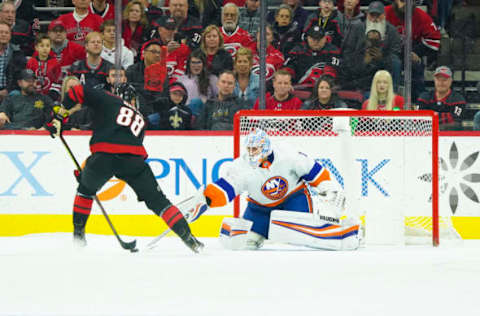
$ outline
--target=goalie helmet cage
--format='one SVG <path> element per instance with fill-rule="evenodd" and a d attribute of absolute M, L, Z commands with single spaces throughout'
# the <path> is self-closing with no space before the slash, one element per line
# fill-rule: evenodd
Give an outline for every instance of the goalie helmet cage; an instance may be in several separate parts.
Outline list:
<path fill-rule="evenodd" d="M 365 219 L 374 218 L 380 219 L 371 227 L 368 220 L 366 226 L 366 239 L 378 229 L 387 234 L 394 228 L 385 223 L 381 218 L 392 217 L 403 224 L 395 226 L 400 227 L 401 243 L 405 242 L 409 235 L 431 239 L 434 246 L 438 246 L 444 229 L 448 236 L 448 231 L 454 229 L 449 215 L 439 217 L 438 133 L 439 129 L 437 112 L 429 111 L 372 111 L 338 110 L 320 111 L 298 110 L 272 111 L 268 110 L 243 110 L 236 113 L 234 120 L 234 158 L 244 154 L 243 138 L 256 127 L 265 130 L 272 140 L 273 148 L 280 146 L 289 146 L 314 158 L 330 171 L 332 178 L 340 183 L 344 188 L 347 199 L 347 208 L 354 210 L 359 214 L 365 214 Z M 234 216 L 239 217 L 244 205 L 243 197 L 236 197 L 234 204 Z"/>

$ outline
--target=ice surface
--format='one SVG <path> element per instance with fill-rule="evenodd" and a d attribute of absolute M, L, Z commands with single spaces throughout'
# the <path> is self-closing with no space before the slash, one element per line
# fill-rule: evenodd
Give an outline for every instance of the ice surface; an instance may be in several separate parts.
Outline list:
<path fill-rule="evenodd" d="M 88 246 L 80 250 L 73 248 L 71 234 L 57 233 L 0 238 L 0 315 L 209 315 L 240 315 L 244 316 L 289 315 L 477 315 L 480 304 L 478 297 L 478 286 L 480 279 L 480 241 L 467 241 L 460 247 L 444 247 L 434 248 L 427 246 L 393 247 L 372 247 L 353 252 L 317 251 L 285 245 L 267 245 L 263 250 L 235 252 L 223 250 L 216 239 L 205 238 L 201 239 L 206 244 L 205 253 L 196 256 L 176 237 L 167 237 L 161 240 L 158 247 L 151 251 L 143 251 L 133 254 L 120 248 L 113 236 L 87 235 Z M 138 247 L 143 248 L 153 238 L 138 238 Z"/>

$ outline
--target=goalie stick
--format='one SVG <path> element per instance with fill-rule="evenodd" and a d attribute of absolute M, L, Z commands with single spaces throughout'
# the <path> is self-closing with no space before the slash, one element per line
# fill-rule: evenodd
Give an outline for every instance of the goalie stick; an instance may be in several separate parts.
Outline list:
<path fill-rule="evenodd" d="M 95 202 L 96 202 L 108 223 L 112 231 L 123 249 L 128 250 L 132 252 L 137 252 L 138 250 L 136 247 L 136 239 L 130 242 L 126 242 L 122 240 L 113 225 L 109 217 L 100 201 L 96 195 L 94 197 Z M 81 172 L 81 167 L 78 162 L 66 141 L 61 133 L 60 133 L 59 137 L 64 146 L 75 165 L 78 172 Z"/>
<path fill-rule="evenodd" d="M 155 248 L 160 240 L 164 237 L 171 231 L 171 227 L 168 227 L 159 235 L 147 244 L 146 248 L 150 250 Z M 185 220 L 190 223 L 190 219 L 191 215 L 195 219 L 194 212 L 188 212 L 192 209 L 196 207 L 194 204 L 193 208 L 190 209 L 184 212 L 183 211 Z M 182 205 L 190 201 L 196 197 L 196 195 L 192 195 L 192 196 L 176 204 L 176 206 L 180 209 L 182 209 Z"/>

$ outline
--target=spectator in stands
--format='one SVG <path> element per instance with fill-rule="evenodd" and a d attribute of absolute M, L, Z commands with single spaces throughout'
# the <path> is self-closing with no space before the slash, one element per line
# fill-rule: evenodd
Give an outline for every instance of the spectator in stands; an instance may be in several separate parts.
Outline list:
<path fill-rule="evenodd" d="M 90 0 L 72 0 L 72 2 L 75 7 L 73 12 L 67 13 L 62 15 L 57 19 L 62 22 L 65 27 L 67 34 L 67 39 L 77 43 L 83 46 L 85 43 L 85 39 L 88 33 L 93 32 L 100 32 L 100 25 L 102 24 L 103 20 L 99 15 L 91 13 L 89 9 Z"/>
<path fill-rule="evenodd" d="M 244 102 L 233 94 L 235 85 L 235 76 L 233 72 L 228 70 L 221 73 L 220 74 L 217 82 L 218 94 L 216 98 L 207 100 L 205 105 L 195 122 L 195 128 L 205 130 L 233 130 L 233 117 L 238 110 L 249 108 Z"/>
<path fill-rule="evenodd" d="M 188 0 L 170 0 L 169 4 L 169 8 L 170 14 L 176 21 L 176 27 L 179 37 L 183 43 L 188 45 L 192 50 L 196 48 L 200 45 L 202 33 L 202 25 L 201 21 L 197 18 L 188 14 L 189 5 Z"/>
<path fill-rule="evenodd" d="M 26 21 L 16 18 L 16 9 L 15 2 L 11 1 L 0 2 L 0 21 L 7 23 L 11 29 L 11 45 L 18 45 L 25 55 L 31 56 L 33 52 L 33 46 L 34 38 L 31 25 Z"/>
<path fill-rule="evenodd" d="M 439 113 L 439 121 L 441 129 L 460 129 L 466 105 L 466 102 L 464 97 L 453 89 L 452 90 L 453 76 L 452 71 L 446 66 L 438 66 L 434 73 L 434 90 L 422 93 L 417 100 L 418 109 L 423 110 L 432 110 Z"/>
<path fill-rule="evenodd" d="M 275 21 L 273 25 L 273 31 L 277 34 L 277 38 L 275 40 L 275 47 L 279 49 L 286 58 L 289 53 L 295 46 L 301 42 L 301 38 L 302 32 L 298 27 L 298 25 L 293 23 L 293 12 L 290 6 L 283 4 L 277 9 L 275 16 Z"/>
<path fill-rule="evenodd" d="M 114 20 L 115 16 L 115 9 L 112 1 L 112 3 L 107 2 L 107 0 L 92 0 L 90 3 L 89 8 L 89 12 L 95 14 L 99 15 L 103 20 L 104 21 L 110 20 Z"/>
<path fill-rule="evenodd" d="M 47 96 L 35 92 L 35 75 L 31 69 L 25 69 L 20 72 L 18 83 L 19 88 L 20 86 L 20 93 L 7 96 L 0 105 L 0 128 L 17 130 L 18 129 L 24 129 L 28 130 L 43 129 L 43 127 L 50 115 L 53 105 L 53 101 Z"/>
<path fill-rule="evenodd" d="M 218 92 L 217 83 L 218 78 L 214 75 L 209 73 L 207 69 L 207 57 L 199 48 L 191 53 L 187 61 L 186 69 L 186 73 L 178 78 L 178 82 L 180 82 L 184 85 L 188 92 L 186 103 L 191 109 L 194 117 L 198 116 L 206 101 L 216 96 Z"/>
<path fill-rule="evenodd" d="M 441 36 L 432 19 L 426 12 L 419 8 L 415 7 L 415 2 L 413 5 L 411 26 L 412 24 L 412 51 L 411 55 L 412 63 L 412 100 L 415 101 L 418 96 L 425 90 L 424 77 L 424 57 L 434 60 L 439 50 Z M 393 4 L 385 7 L 385 12 L 386 20 L 392 24 L 397 30 L 405 42 L 405 22 L 404 20 L 406 3 L 402 0 L 394 0 Z"/>
<path fill-rule="evenodd" d="M 148 31 L 148 26 L 149 22 L 147 18 L 145 8 L 143 2 L 140 0 L 131 0 L 127 5 L 123 11 L 123 16 L 122 37 L 124 41 L 125 46 L 132 50 L 136 56 L 142 44 L 147 41 Z"/>
<path fill-rule="evenodd" d="M 279 70 L 275 72 L 273 79 L 273 94 L 267 92 L 265 100 L 266 104 L 265 105 L 265 110 L 296 110 L 301 109 L 302 101 L 291 93 L 293 89 L 292 84 L 292 78 L 291 74 L 287 71 L 283 70 Z M 255 104 L 254 109 L 260 109 L 259 99 L 258 98 Z"/>
<path fill-rule="evenodd" d="M 233 70 L 233 60 L 231 54 L 224 49 L 224 40 L 219 28 L 214 25 L 208 25 L 205 29 L 201 36 L 202 36 L 200 47 L 207 57 L 207 68 L 209 72 L 217 76 L 224 70 Z"/>
<path fill-rule="evenodd" d="M 115 52 L 121 52 L 120 62 L 120 66 L 125 69 L 134 63 L 134 55 L 132 51 L 123 44 L 124 41 L 122 37 L 122 46 L 121 50 L 116 50 L 115 43 L 115 39 L 116 29 L 115 25 L 114 20 L 106 20 L 101 24 L 100 30 L 103 36 L 103 46 L 101 54 L 101 57 L 112 64 L 115 64 Z"/>
<path fill-rule="evenodd" d="M 403 96 L 395 94 L 393 88 L 393 84 L 392 77 L 388 71 L 380 70 L 375 73 L 371 84 L 370 95 L 369 99 L 365 100 L 362 106 L 362 110 L 404 110 L 404 100 Z"/>
<path fill-rule="evenodd" d="M 242 29 L 238 26 L 239 13 L 239 9 L 236 5 L 232 3 L 227 3 L 222 9 L 222 26 L 220 30 L 222 34 L 224 42 L 224 47 L 232 56 L 234 58 L 237 50 L 241 47 L 246 47 L 252 50 L 256 49 L 255 48 L 255 43 L 252 38 L 246 30 Z"/>
<path fill-rule="evenodd" d="M 188 93 L 187 90 L 183 84 L 179 82 L 174 82 L 169 87 L 169 98 L 160 106 L 156 108 L 156 112 L 148 116 L 149 123 L 153 125 L 153 129 L 166 130 L 192 130 L 192 113 L 190 108 L 185 104 L 188 97 Z"/>
<path fill-rule="evenodd" d="M 236 82 L 234 91 L 234 95 L 242 99 L 252 108 L 258 97 L 259 91 L 259 75 L 252 71 L 253 61 L 253 55 L 250 49 L 245 47 L 241 47 L 237 52 L 234 62 L 234 72 L 236 76 Z"/>
<path fill-rule="evenodd" d="M 238 24 L 240 28 L 245 30 L 253 37 L 257 31 L 259 27 L 260 23 L 260 9 L 259 11 L 260 1 L 258 0 L 245 0 L 245 7 L 240 12 L 239 20 Z"/>
<path fill-rule="evenodd" d="M 211 24 L 216 24 L 214 25 L 220 26 L 221 20 L 221 9 L 223 5 L 223 0 L 190 0 L 189 7 L 189 15 L 192 15 L 200 19 L 202 27 L 205 27 Z"/>
<path fill-rule="evenodd" d="M 93 113 L 90 107 L 82 107 L 80 110 L 70 115 L 68 120 L 62 129 L 67 130 L 89 130 L 92 128 L 93 120 Z M 61 101 L 62 103 L 68 90 L 72 87 L 81 84 L 79 79 L 74 76 L 66 76 L 63 81 L 61 89 Z"/>
<path fill-rule="evenodd" d="M 309 15 L 309 16 L 302 31 L 305 33 L 314 26 L 320 26 L 325 33 L 329 42 L 339 48 L 342 46 L 343 36 L 342 30 L 342 26 L 345 18 L 341 12 L 335 9 L 335 0 L 319 0 L 319 10 Z"/>
<path fill-rule="evenodd" d="M 82 60 L 77 61 L 71 66 L 70 73 L 78 78 L 82 84 L 85 84 L 93 87 L 97 85 L 106 83 L 106 78 L 108 75 L 109 70 L 113 65 L 101 57 L 103 46 L 102 34 L 95 32 L 90 32 L 85 39 L 86 58 Z"/>
<path fill-rule="evenodd" d="M 167 63 L 168 75 L 171 80 L 184 74 L 186 65 L 186 61 L 191 51 L 189 47 L 178 39 L 175 38 L 176 33 L 175 26 L 176 28 L 175 20 L 169 16 L 162 16 L 155 21 L 156 29 L 151 32 L 151 38 L 156 40 L 167 47 Z"/>
<path fill-rule="evenodd" d="M 382 38 L 383 51 L 385 52 L 385 55 L 391 55 L 392 61 L 392 66 L 391 73 L 393 81 L 393 86 L 395 92 L 397 88 L 400 83 L 401 69 L 401 64 L 400 57 L 402 54 L 402 41 L 399 34 L 394 26 L 387 21 L 386 22 L 384 7 L 383 3 L 379 1 L 374 1 L 369 4 L 366 15 L 365 26 L 368 29 L 376 29 L 380 31 Z"/>
<path fill-rule="evenodd" d="M 366 35 L 364 35 L 364 46 L 362 50 L 359 54 L 360 58 L 351 55 L 351 59 L 346 61 L 341 70 L 341 85 L 343 89 L 354 90 L 361 90 L 363 93 L 368 95 L 372 80 L 376 72 L 383 69 L 392 72 L 393 66 L 393 59 L 391 51 L 386 51 L 382 39 L 381 30 L 376 26 L 371 26 L 371 29 L 366 29 Z"/>
<path fill-rule="evenodd" d="M 302 5 L 301 0 L 283 0 L 283 4 L 290 6 L 293 12 L 293 21 L 292 23 L 296 25 L 299 30 L 302 30 L 306 24 L 306 22 L 310 14 L 309 11 L 305 10 Z M 275 12 L 271 12 L 270 11 L 267 17 L 267 21 L 271 24 L 273 24 L 275 17 Z"/>
<path fill-rule="evenodd" d="M 364 20 L 365 16 L 364 15 L 360 10 L 360 0 L 344 0 L 343 2 L 344 4 L 343 9 L 339 9 L 343 14 L 347 20 L 351 19 L 358 20 Z"/>
<path fill-rule="evenodd" d="M 8 24 L 4 22 L 0 22 L 0 102 L 11 92 L 17 88 L 17 77 L 21 70 L 25 68 L 26 62 L 25 56 L 18 46 L 15 46 L 10 43 L 11 37 L 11 30 Z"/>
<path fill-rule="evenodd" d="M 54 54 L 51 54 L 51 39 L 45 34 L 39 34 L 35 41 L 35 56 L 30 58 L 25 67 L 32 70 L 36 77 L 36 92 L 42 94 L 50 96 L 54 100 L 60 99 L 61 79 L 61 68 Z"/>
<path fill-rule="evenodd" d="M 272 45 L 274 38 L 273 30 L 271 26 L 267 24 L 265 29 L 266 33 L 266 79 L 269 80 L 273 78 L 273 74 L 282 67 L 285 61 L 283 54 Z M 252 72 L 260 74 L 260 58 L 259 54 L 260 48 L 260 32 L 258 29 L 257 36 L 256 49 L 253 53 L 253 68 Z"/>
<path fill-rule="evenodd" d="M 321 76 L 317 81 L 314 86 L 312 95 L 309 99 L 305 101 L 301 108 L 307 110 L 326 110 L 340 108 L 348 108 L 348 106 L 342 99 L 338 97 L 334 90 L 334 80 L 329 76 Z"/>
<path fill-rule="evenodd" d="M 51 40 L 51 50 L 55 55 L 60 65 L 61 69 L 61 80 L 67 75 L 72 64 L 76 61 L 84 59 L 86 56 L 86 52 L 84 46 L 68 40 L 65 26 L 62 21 L 57 19 L 51 22 L 48 27 L 48 35 Z M 34 53 L 33 58 L 37 55 Z"/>
<path fill-rule="evenodd" d="M 324 29 L 317 25 L 315 25 L 308 30 L 306 34 L 306 38 L 304 42 L 296 46 L 290 53 L 290 57 L 286 62 L 286 68 L 292 75 L 296 84 L 313 87 L 316 81 L 321 74 L 326 74 L 336 78 L 338 68 L 340 64 L 340 52 L 338 48 L 327 42 L 327 38 Z"/>
<path fill-rule="evenodd" d="M 163 49 L 160 42 L 152 40 L 145 43 L 141 49 L 140 61 L 135 63 L 127 69 L 126 75 L 129 83 L 135 87 L 138 97 L 138 106 L 142 114 L 146 117 L 154 112 L 154 107 L 159 102 L 163 102 L 163 99 L 167 97 L 168 89 L 168 83 L 166 63 L 166 48 Z"/>

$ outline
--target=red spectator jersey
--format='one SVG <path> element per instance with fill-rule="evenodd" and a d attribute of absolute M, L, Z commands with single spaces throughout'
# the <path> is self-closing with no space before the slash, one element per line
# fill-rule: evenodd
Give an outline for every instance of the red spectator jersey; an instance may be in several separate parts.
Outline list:
<path fill-rule="evenodd" d="M 191 52 L 190 47 L 184 44 L 180 44 L 178 48 L 171 52 L 167 54 L 166 63 L 167 67 L 168 75 L 170 79 L 178 77 L 185 74 L 187 60 Z"/>
<path fill-rule="evenodd" d="M 79 22 L 74 18 L 73 11 L 72 13 L 62 14 L 58 19 L 63 22 L 66 28 L 67 35 L 67 39 L 75 42 L 81 45 L 84 45 L 85 38 L 87 34 L 93 31 L 99 32 L 100 26 L 103 22 L 103 19 L 98 15 L 89 13 L 88 15 Z"/>
<path fill-rule="evenodd" d="M 90 2 L 89 9 L 89 11 L 90 13 L 99 15 L 103 20 L 103 21 L 110 20 L 114 20 L 115 11 L 114 6 L 114 5 L 107 2 L 105 10 L 102 12 L 96 12 L 93 6 L 92 2 Z"/>
<path fill-rule="evenodd" d="M 435 24 L 430 16 L 420 8 L 414 8 L 412 15 L 412 33 L 413 51 L 418 55 L 423 57 L 426 53 L 426 49 L 437 51 L 439 51 L 441 35 Z M 390 5 L 385 7 L 385 12 L 386 20 L 396 27 L 400 35 L 404 38 L 405 30 L 405 26 L 404 21 L 397 16 L 392 5 Z"/>
<path fill-rule="evenodd" d="M 268 110 L 297 110 L 301 108 L 302 102 L 300 99 L 290 94 L 286 100 L 280 101 L 276 100 L 275 96 L 274 95 L 267 92 L 265 100 L 266 104 L 265 109 Z M 259 100 L 258 98 L 254 106 L 254 109 L 257 110 L 259 109 Z"/>
<path fill-rule="evenodd" d="M 283 54 L 278 50 L 271 45 L 268 45 L 266 52 L 266 79 L 269 80 L 272 78 L 275 71 L 280 69 L 283 65 L 285 61 Z M 255 73 L 260 74 L 260 58 L 256 50 L 253 52 L 254 56 L 254 64 L 252 70 Z"/>
<path fill-rule="evenodd" d="M 233 3 L 237 5 L 239 7 L 243 7 L 245 4 L 246 0 L 225 0 L 223 1 L 223 5 L 224 5 L 228 3 Z"/>
<path fill-rule="evenodd" d="M 395 95 L 394 97 L 392 106 L 393 110 L 403 110 L 404 108 L 404 100 L 403 96 L 399 95 Z M 366 99 L 362 105 L 362 110 L 366 110 L 368 106 L 369 99 Z M 386 110 L 385 105 L 383 104 L 378 104 L 377 110 Z"/>
<path fill-rule="evenodd" d="M 231 55 L 233 59 L 234 58 L 238 49 L 243 46 L 243 47 L 250 48 L 252 52 L 256 50 L 256 45 L 249 33 L 245 30 L 237 26 L 237 28 L 230 34 L 225 31 L 223 27 L 219 28 L 222 34 L 224 39 L 224 49 L 228 51 Z"/>
<path fill-rule="evenodd" d="M 66 47 L 61 51 L 57 53 L 53 52 L 50 53 L 55 56 L 61 67 L 62 79 L 67 75 L 68 75 L 70 67 L 75 61 L 85 59 L 86 57 L 86 52 L 83 46 L 72 41 L 68 41 Z M 37 53 L 35 51 L 33 57 L 35 57 Z"/>
<path fill-rule="evenodd" d="M 26 66 L 27 69 L 31 69 L 35 74 L 37 78 L 36 87 L 37 92 L 44 95 L 48 95 L 50 90 L 53 90 L 60 93 L 61 87 L 61 68 L 55 56 L 51 55 L 44 61 L 38 60 L 38 53 L 37 56 L 30 58 L 27 63 Z"/>

